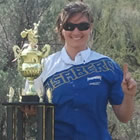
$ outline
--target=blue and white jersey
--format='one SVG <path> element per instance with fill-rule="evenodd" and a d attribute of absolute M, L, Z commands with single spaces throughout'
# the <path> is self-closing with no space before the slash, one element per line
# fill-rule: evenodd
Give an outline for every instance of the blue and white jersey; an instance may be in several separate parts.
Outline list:
<path fill-rule="evenodd" d="M 100 54 L 89 49 L 82 51 L 76 55 L 75 60 L 71 60 L 66 51 L 64 47 L 62 50 L 56 53 L 51 55 L 45 59 L 44 65 L 44 69 L 40 77 L 36 81 L 36 85 L 44 87 L 45 90 L 49 88 L 51 89 L 53 98 L 52 100 L 55 107 L 55 140 L 111 140 L 108 130 L 107 121 L 106 107 L 109 101 L 113 105 L 118 105 L 122 103 L 123 97 L 123 92 L 121 87 L 122 77 L 123 79 L 123 74 L 119 66 L 113 60 L 106 56 Z"/>

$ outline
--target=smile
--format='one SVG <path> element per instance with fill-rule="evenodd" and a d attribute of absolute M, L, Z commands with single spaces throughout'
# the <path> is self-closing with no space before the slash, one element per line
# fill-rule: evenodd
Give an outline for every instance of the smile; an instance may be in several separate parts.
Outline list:
<path fill-rule="evenodd" d="M 76 40 L 80 40 L 82 38 L 80 37 L 75 37 L 77 38 L 74 37 L 71 39 Z"/>

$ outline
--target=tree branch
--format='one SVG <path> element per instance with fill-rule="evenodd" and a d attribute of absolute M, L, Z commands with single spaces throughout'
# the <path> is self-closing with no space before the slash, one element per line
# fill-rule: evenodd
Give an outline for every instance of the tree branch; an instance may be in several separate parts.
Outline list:
<path fill-rule="evenodd" d="M 6 42 L 9 42 L 8 35 L 4 26 L 1 20 L 1 17 L 0 20 L 0 24 L 4 32 L 6 40 L 8 41 Z"/>

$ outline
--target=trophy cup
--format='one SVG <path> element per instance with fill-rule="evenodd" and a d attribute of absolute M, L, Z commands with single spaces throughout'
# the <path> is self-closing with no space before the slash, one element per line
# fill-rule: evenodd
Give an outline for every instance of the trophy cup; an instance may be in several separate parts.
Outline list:
<path fill-rule="evenodd" d="M 13 99 L 14 93 L 14 89 L 11 87 L 9 91 L 9 96 L 8 94 L 9 99 L 8 103 L 3 103 L 7 108 L 7 140 L 25 140 L 25 116 L 28 116 L 23 112 L 21 111 L 21 107 L 24 106 L 35 106 L 37 109 L 36 117 L 37 119 L 37 136 L 36 140 L 54 140 L 54 107 L 52 103 L 52 95 L 50 90 L 48 88 L 47 93 L 48 99 L 48 103 L 43 102 L 43 92 L 42 94 L 40 89 L 40 91 L 36 91 L 34 85 L 34 79 L 36 79 L 41 74 L 43 66 L 42 59 L 48 56 L 50 51 L 50 47 L 47 43 L 40 51 L 37 44 L 38 42 L 38 34 L 37 36 L 38 31 L 38 27 L 40 23 L 41 22 L 36 23 L 38 24 L 34 23 L 34 28 L 32 29 L 26 29 L 20 33 L 22 38 L 26 38 L 27 36 L 28 42 L 23 45 L 22 49 L 21 50 L 19 46 L 15 45 L 13 48 L 14 53 L 15 57 L 14 61 L 17 60 L 18 67 L 18 71 L 22 74 L 23 78 L 24 76 L 28 82 L 28 89 L 20 95 L 19 102 L 14 102 Z"/>

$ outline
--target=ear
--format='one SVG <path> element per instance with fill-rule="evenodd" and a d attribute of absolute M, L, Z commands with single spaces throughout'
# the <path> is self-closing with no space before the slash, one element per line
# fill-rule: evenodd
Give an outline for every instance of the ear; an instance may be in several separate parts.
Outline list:
<path fill-rule="evenodd" d="M 65 41 L 64 33 L 65 34 L 64 32 L 66 31 L 62 30 L 61 33 L 60 37 L 62 42 L 64 43 Z"/>
<path fill-rule="evenodd" d="M 90 31 L 90 36 L 93 36 L 93 30 Z"/>
<path fill-rule="evenodd" d="M 90 26 L 91 32 L 93 29 L 93 23 L 91 23 Z"/>
<path fill-rule="evenodd" d="M 64 30 L 62 28 L 61 34 L 64 38 Z"/>

